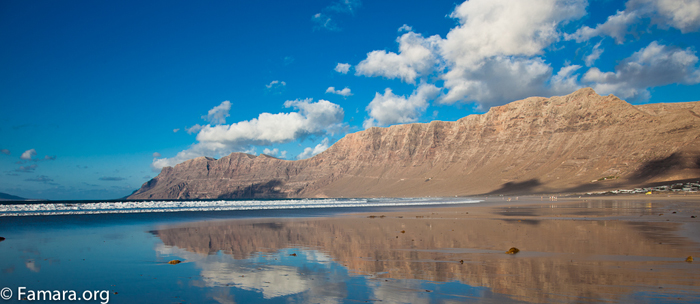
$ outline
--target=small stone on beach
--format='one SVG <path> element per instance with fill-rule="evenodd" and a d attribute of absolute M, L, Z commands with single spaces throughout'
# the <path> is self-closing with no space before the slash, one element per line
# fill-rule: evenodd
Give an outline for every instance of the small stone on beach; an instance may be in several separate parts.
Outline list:
<path fill-rule="evenodd" d="M 692 256 L 688 256 L 685 261 L 689 263 L 692 263 L 693 262 L 693 258 Z"/>
<path fill-rule="evenodd" d="M 507 252 L 506 250 L 506 254 L 515 254 L 519 252 L 520 251 L 519 249 L 515 247 L 511 247 Z"/>
<path fill-rule="evenodd" d="M 176 259 L 174 260 L 172 260 L 167 263 L 173 265 L 181 263 L 181 261 Z"/>

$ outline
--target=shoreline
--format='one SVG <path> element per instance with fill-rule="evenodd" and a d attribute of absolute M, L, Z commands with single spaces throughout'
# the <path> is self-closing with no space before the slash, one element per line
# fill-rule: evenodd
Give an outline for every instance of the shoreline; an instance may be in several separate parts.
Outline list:
<path fill-rule="evenodd" d="M 140 302 L 146 295 L 151 303 L 174 296 L 199 295 L 186 302 L 201 302 L 219 291 L 238 296 L 255 294 L 253 302 L 280 297 L 306 302 L 298 296 L 318 296 L 313 302 L 337 302 L 377 300 L 407 302 L 423 299 L 433 302 L 449 300 L 464 301 L 463 294 L 490 302 L 644 302 L 653 299 L 700 301 L 700 264 L 684 262 L 688 256 L 700 257 L 700 218 L 700 200 L 693 197 L 630 196 L 585 198 L 563 197 L 551 202 L 544 196 L 512 196 L 470 197 L 484 202 L 460 205 L 357 208 L 352 210 L 306 209 L 247 212 L 189 212 L 161 214 L 120 214 L 0 218 L 4 240 L 0 245 L 2 277 L 8 282 L 23 284 L 40 281 L 48 288 L 78 288 L 111 289 L 115 302 Z M 79 274 L 85 281 L 69 284 L 51 277 L 51 273 L 68 272 Z M 153 296 L 141 293 L 145 285 L 157 289 Z M 505 254 L 512 247 L 519 248 L 518 254 Z M 169 260 L 183 261 L 177 265 L 168 265 Z"/>

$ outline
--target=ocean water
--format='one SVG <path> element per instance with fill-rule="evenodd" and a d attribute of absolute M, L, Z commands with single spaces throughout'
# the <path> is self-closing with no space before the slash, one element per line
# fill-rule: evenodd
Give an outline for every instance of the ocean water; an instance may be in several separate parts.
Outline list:
<path fill-rule="evenodd" d="M 63 215 L 129 213 L 191 212 L 202 211 L 272 210 L 287 209 L 349 208 L 376 207 L 425 206 L 477 203 L 481 201 L 468 198 L 380 198 L 368 199 L 364 198 L 352 199 L 283 199 L 277 200 L 273 199 L 265 200 L 195 200 L 173 201 L 164 200 L 142 201 L 63 201 L 39 203 L 21 203 L 0 205 L 0 216 L 30 216 Z"/>

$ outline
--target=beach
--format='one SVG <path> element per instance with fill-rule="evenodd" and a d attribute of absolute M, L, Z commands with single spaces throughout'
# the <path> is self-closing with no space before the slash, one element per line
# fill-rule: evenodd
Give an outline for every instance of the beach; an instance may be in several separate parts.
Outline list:
<path fill-rule="evenodd" d="M 96 290 L 109 292 L 108 303 L 219 303 L 276 302 L 313 303 L 380 302 L 385 303 L 478 302 L 492 303 L 511 302 L 539 303 L 600 302 L 627 303 L 700 302 L 700 267 L 697 262 L 686 262 L 687 256 L 700 257 L 700 196 L 632 196 L 553 198 L 545 196 L 477 197 L 478 203 L 439 206 L 367 207 L 330 209 L 162 213 L 154 214 L 114 214 L 31 216 L 0 218 L 0 230 L 6 239 L 0 243 L 0 281 L 16 295 L 20 286 L 30 290 Z M 512 246 L 520 250 L 515 254 L 505 254 Z"/>

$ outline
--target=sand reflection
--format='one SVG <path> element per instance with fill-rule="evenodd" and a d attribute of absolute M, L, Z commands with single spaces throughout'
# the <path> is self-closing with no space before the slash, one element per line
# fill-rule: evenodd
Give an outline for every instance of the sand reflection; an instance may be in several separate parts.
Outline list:
<path fill-rule="evenodd" d="M 258 221 L 242 220 L 197 223 L 176 227 L 165 227 L 153 232 L 165 243 L 160 251 L 179 250 L 178 255 L 201 264 L 202 274 L 215 285 L 231 283 L 251 289 L 262 290 L 266 298 L 315 289 L 312 275 L 300 275 L 302 266 L 294 267 L 269 265 L 257 268 L 240 266 L 238 262 L 254 258 L 261 265 L 260 257 L 285 255 L 288 250 L 302 248 L 304 254 L 297 257 L 317 264 L 330 260 L 343 266 L 352 274 L 370 276 L 373 280 L 375 297 L 396 301 L 399 296 L 411 298 L 411 293 L 426 292 L 419 287 L 401 289 L 390 296 L 381 296 L 396 288 L 382 283 L 384 279 L 421 280 L 444 282 L 458 281 L 471 286 L 488 288 L 490 293 L 502 294 L 513 300 L 532 302 L 621 300 L 633 302 L 638 293 L 650 293 L 663 297 L 697 299 L 700 292 L 700 273 L 698 265 L 683 262 L 687 255 L 699 256 L 698 243 L 677 233 L 690 223 L 634 221 L 615 219 L 580 220 L 551 218 L 552 211 L 546 212 L 547 218 L 537 218 L 538 213 L 527 209 L 520 215 L 507 214 L 503 209 L 495 209 L 485 215 L 470 218 L 461 210 L 453 208 L 449 212 L 427 213 L 423 216 L 392 214 L 382 218 L 278 219 Z M 503 252 L 514 245 L 522 251 L 516 255 L 507 255 Z M 224 255 L 228 260 L 212 259 Z M 292 278 L 294 282 L 288 283 L 283 278 Z M 226 270 L 220 274 L 214 273 L 222 269 Z"/>

